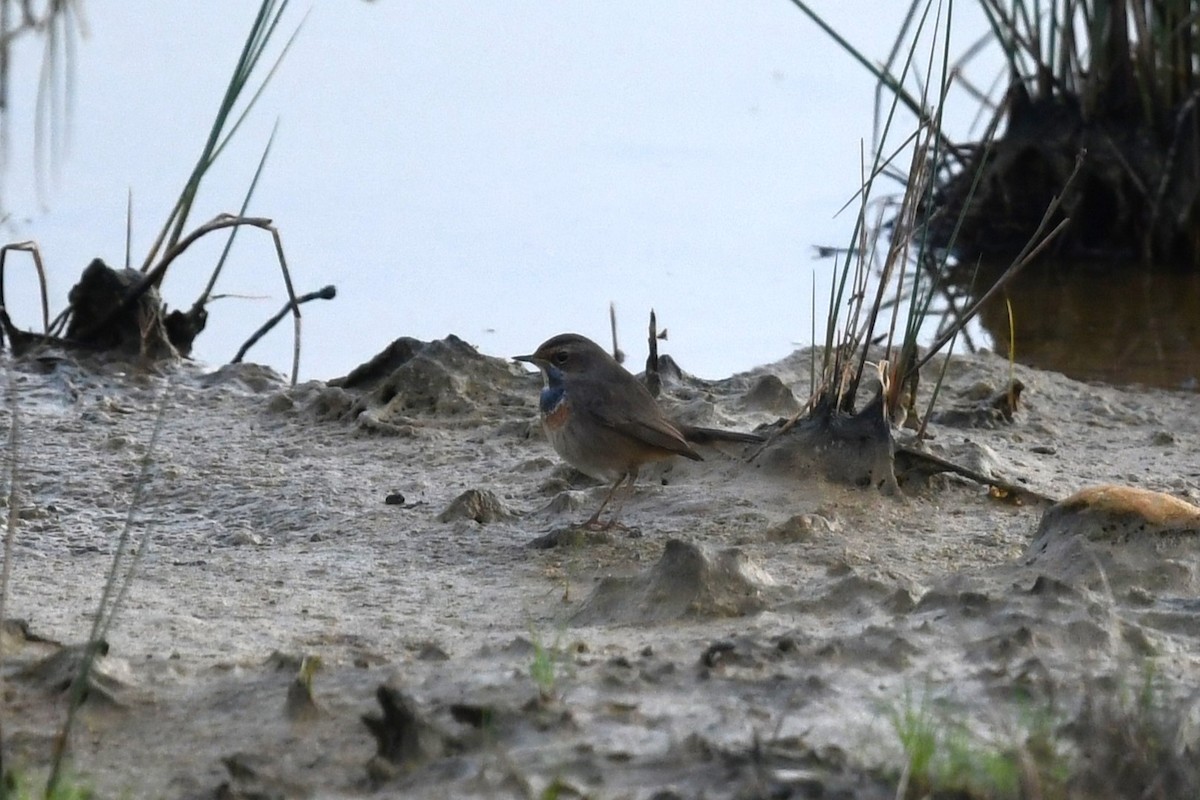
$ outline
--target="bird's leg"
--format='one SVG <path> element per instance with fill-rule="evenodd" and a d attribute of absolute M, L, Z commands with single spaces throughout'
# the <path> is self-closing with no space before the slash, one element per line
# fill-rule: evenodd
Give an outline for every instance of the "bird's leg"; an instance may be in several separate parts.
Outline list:
<path fill-rule="evenodd" d="M 624 527 L 619 525 L 618 519 L 625 502 L 632 493 L 634 483 L 637 477 L 638 471 L 636 468 L 620 476 L 611 488 L 600 506 L 590 519 L 582 525 L 589 530 L 600 531 L 609 530 L 615 527 Z M 627 484 L 626 496 L 621 499 L 607 522 L 603 523 L 599 521 L 600 515 L 617 494 L 623 482 Z"/>
<path fill-rule="evenodd" d="M 618 521 L 625 504 L 633 494 L 635 490 L 634 485 L 638 475 L 638 468 L 636 466 L 628 472 L 624 494 L 617 499 L 615 507 L 610 517 L 608 524 L 609 529 L 615 527 L 623 530 L 627 530 L 624 525 L 620 524 Z"/>
<path fill-rule="evenodd" d="M 607 524 L 602 524 L 599 520 L 600 516 L 617 491 L 621 483 L 626 479 L 627 475 L 622 473 L 614 483 L 600 505 L 595 512 L 581 527 L 590 530 L 604 530 L 611 526 L 611 522 Z"/>

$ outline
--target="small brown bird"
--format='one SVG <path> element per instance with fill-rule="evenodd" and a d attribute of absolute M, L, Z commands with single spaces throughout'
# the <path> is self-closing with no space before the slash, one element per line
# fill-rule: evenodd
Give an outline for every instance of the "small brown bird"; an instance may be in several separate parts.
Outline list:
<path fill-rule="evenodd" d="M 583 526 L 597 530 L 616 524 L 616 512 L 606 524 L 599 523 L 600 516 L 625 480 L 631 488 L 642 465 L 680 455 L 693 460 L 703 460 L 688 442 L 681 430 L 663 414 L 650 392 L 599 345 L 579 334 L 564 333 L 547 340 L 532 354 L 514 358 L 540 367 L 546 379 L 540 398 L 541 420 L 548 439 L 561 457 L 581 472 L 614 483 L 599 508 Z"/>

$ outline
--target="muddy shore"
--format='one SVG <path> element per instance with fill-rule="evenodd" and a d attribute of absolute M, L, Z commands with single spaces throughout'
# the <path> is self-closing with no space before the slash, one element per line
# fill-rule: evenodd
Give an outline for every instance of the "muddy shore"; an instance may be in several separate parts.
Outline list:
<path fill-rule="evenodd" d="M 1028 709 L 1045 709 L 1064 725 L 1078 718 L 1084 697 L 1136 688 L 1150 662 L 1163 697 L 1199 719 L 1200 611 L 1195 520 L 1094 502 L 1042 524 L 1048 502 L 1011 503 L 966 479 L 938 475 L 897 495 L 762 469 L 741 445 L 705 449 L 705 459 L 646 470 L 622 517 L 629 529 L 544 550 L 530 543 L 585 519 L 607 489 L 561 464 L 536 424 L 538 377 L 507 361 L 450 348 L 433 353 L 385 393 L 362 393 L 314 382 L 291 389 L 267 368 L 178 366 L 158 374 L 61 358 L 6 365 L 18 388 L 20 510 L 11 581 L 5 637 L 4 757 L 35 775 L 44 766 L 63 716 L 72 647 L 85 639 L 122 531 L 161 404 L 166 413 L 131 536 L 151 536 L 72 741 L 73 768 L 105 797 L 894 797 L 905 758 L 893 724 L 897 711 L 926 703 L 994 740 L 1017 736 Z M 1016 366 L 1026 394 L 1013 423 L 986 422 L 966 414 L 932 426 L 936 453 L 1056 501 L 1095 484 L 1121 484 L 1200 503 L 1200 427 L 1196 393 L 1114 388 Z M 695 424 L 750 430 L 789 414 L 807 395 L 811 353 L 801 350 L 786 360 L 716 382 L 685 378 L 668 386 L 663 405 Z M 951 359 L 941 406 L 969 410 L 1008 381 L 1010 364 L 987 354 Z M 363 715 L 394 722 L 400 702 L 415 716 L 384 756 Z"/>

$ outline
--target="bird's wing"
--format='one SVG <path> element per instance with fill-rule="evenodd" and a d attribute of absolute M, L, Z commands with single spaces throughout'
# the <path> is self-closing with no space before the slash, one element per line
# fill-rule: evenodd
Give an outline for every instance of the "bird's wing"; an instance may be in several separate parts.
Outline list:
<path fill-rule="evenodd" d="M 664 419 L 659 421 L 651 422 L 642 421 L 614 422 L 613 427 L 619 431 L 649 444 L 683 456 L 693 460 L 703 460 L 701 456 L 696 452 L 675 427 Z"/>
<path fill-rule="evenodd" d="M 692 448 L 682 434 L 662 413 L 655 400 L 643 386 L 630 376 L 631 382 L 624 385 L 615 385 L 611 382 L 597 382 L 588 386 L 586 391 L 573 393 L 589 400 L 576 410 L 588 413 L 600 422 L 622 434 L 646 444 L 695 460 L 702 460 L 701 456 Z M 622 396 L 619 401 L 615 398 L 619 390 Z"/>

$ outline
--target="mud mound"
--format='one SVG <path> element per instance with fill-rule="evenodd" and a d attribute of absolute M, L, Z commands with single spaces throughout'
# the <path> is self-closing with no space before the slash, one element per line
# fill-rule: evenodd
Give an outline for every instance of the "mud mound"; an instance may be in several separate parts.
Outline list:
<path fill-rule="evenodd" d="M 470 489 L 457 496 L 438 516 L 438 521 L 445 523 L 457 520 L 470 520 L 482 524 L 520 516 L 511 509 L 490 490 Z"/>
<path fill-rule="evenodd" d="M 201 386 L 209 388 L 232 384 L 236 387 L 252 393 L 265 393 L 278 390 L 286 384 L 286 379 L 272 368 L 254 363 L 240 362 L 223 365 L 212 372 L 202 376 L 199 380 Z"/>
<path fill-rule="evenodd" d="M 757 378 L 741 399 L 741 406 L 748 411 L 763 411 L 782 416 L 791 416 L 802 410 L 802 405 L 796 398 L 793 392 L 777 375 L 768 373 Z"/>
<path fill-rule="evenodd" d="M 329 381 L 328 389 L 307 395 L 319 419 L 334 416 L 355 420 L 359 426 L 380 432 L 401 434 L 422 423 L 420 419 L 435 417 L 442 426 L 450 419 L 469 425 L 510 418 L 514 407 L 528 406 L 532 416 L 532 404 L 537 395 L 536 378 L 518 367 L 502 359 L 481 355 L 474 347 L 456 336 L 451 335 L 442 340 L 425 342 L 409 337 L 397 339 L 383 351 L 344 377 Z"/>
<path fill-rule="evenodd" d="M 877 398 L 856 414 L 843 414 L 827 406 L 816 409 L 813 413 L 779 435 L 764 451 L 758 460 L 764 470 L 774 474 L 799 475 L 817 474 L 838 482 L 859 486 L 874 486 L 891 493 L 898 490 L 894 469 L 894 445 L 889 424 L 884 416 L 881 397 Z"/>
<path fill-rule="evenodd" d="M 789 359 L 750 371 L 719 379 L 706 379 L 685 371 L 669 354 L 659 356 L 657 373 L 642 372 L 637 375 L 652 391 L 671 419 L 683 430 L 696 427 L 761 432 L 766 426 L 782 424 L 782 417 L 789 417 L 801 410 L 802 404 L 788 383 L 792 378 L 793 363 L 801 359 Z"/>
<path fill-rule="evenodd" d="M 1049 509 L 1044 515 L 1024 563 L 1069 583 L 1079 583 L 1090 589 L 1112 591 L 1118 595 L 1160 593 L 1194 596 L 1200 593 L 1200 578 L 1196 567 L 1200 553 L 1200 509 L 1166 494 L 1122 486 L 1100 486 L 1081 491 Z"/>
<path fill-rule="evenodd" d="M 571 620 L 576 625 L 649 623 L 681 619 L 740 616 L 757 612 L 765 606 L 763 594 L 774 582 L 766 572 L 747 558 L 739 548 L 729 548 L 714 552 L 709 548 L 672 539 L 667 542 L 662 557 L 654 566 L 640 575 L 628 578 L 606 578 L 595 589 Z"/>

